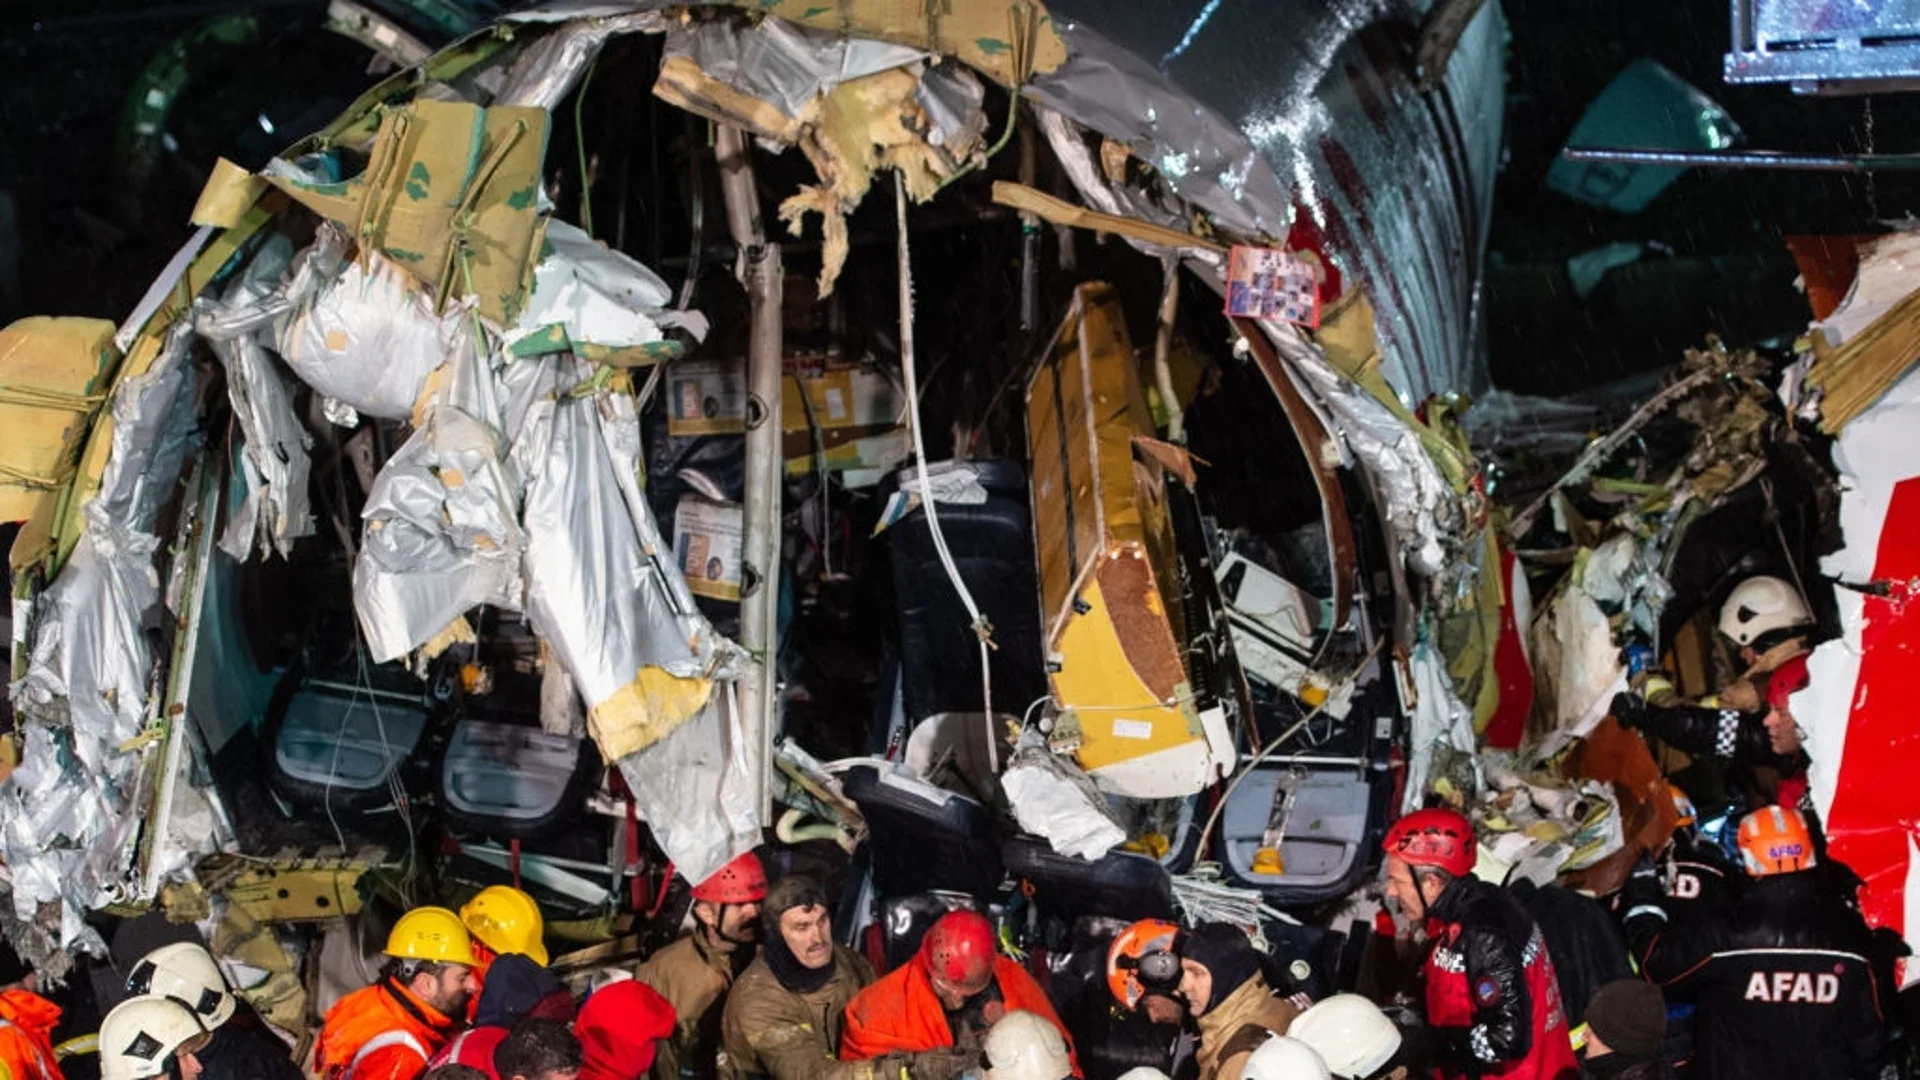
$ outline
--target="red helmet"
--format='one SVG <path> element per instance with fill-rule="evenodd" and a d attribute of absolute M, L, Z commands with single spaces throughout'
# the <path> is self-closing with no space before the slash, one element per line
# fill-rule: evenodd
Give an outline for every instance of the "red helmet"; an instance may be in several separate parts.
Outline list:
<path fill-rule="evenodd" d="M 960 986 L 972 986 L 979 983 L 991 972 L 996 951 L 995 933 L 992 924 L 981 914 L 967 909 L 947 913 L 935 922 L 922 941 L 920 953 L 930 972 L 948 983 Z"/>
<path fill-rule="evenodd" d="M 749 851 L 731 861 L 691 890 L 692 899 L 718 904 L 759 903 L 768 895 L 768 881 L 763 867 L 755 852 Z"/>
<path fill-rule="evenodd" d="M 1807 657 L 1801 654 L 1787 660 L 1769 674 L 1766 690 L 1767 703 L 1772 707 L 1783 711 L 1787 709 L 1790 695 L 1808 686 L 1810 681 Z"/>
<path fill-rule="evenodd" d="M 1402 817 L 1390 827 L 1383 845 L 1386 854 L 1401 858 L 1411 866 L 1436 868 L 1458 878 L 1470 874 L 1476 862 L 1476 843 L 1473 828 L 1465 816 L 1451 809 L 1432 808 L 1415 811 Z"/>

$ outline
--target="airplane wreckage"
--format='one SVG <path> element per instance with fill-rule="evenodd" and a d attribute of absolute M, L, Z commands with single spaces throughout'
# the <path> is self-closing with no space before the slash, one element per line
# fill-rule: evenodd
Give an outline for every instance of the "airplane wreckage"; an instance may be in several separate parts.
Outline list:
<path fill-rule="evenodd" d="M 847 883 L 846 933 L 902 937 L 938 896 L 1029 909 L 1027 942 L 1069 967 L 1082 922 L 1205 913 L 1286 939 L 1302 987 L 1351 983 L 1385 823 L 1434 796 L 1476 806 L 1495 871 L 1616 886 L 1635 852 L 1674 825 L 1658 770 L 1604 716 L 1635 628 L 1702 686 L 1727 663 L 1697 626 L 1739 567 L 1812 566 L 1833 479 L 1804 452 L 1754 353 L 1704 349 L 1605 438 L 1603 411 L 1489 394 L 1479 340 L 1479 267 L 1500 147 L 1502 24 L 1497 4 L 1212 5 L 1198 18 L 1023 0 L 944 6 L 776 0 L 751 6 L 558 3 L 510 15 L 387 77 L 330 124 L 253 171 L 220 161 L 191 213 L 196 232 L 124 322 L 28 318 L 0 332 L 7 439 L 0 502 L 13 522 L 15 763 L 0 790 L 6 935 L 48 974 L 104 949 L 110 919 L 160 908 L 252 973 L 240 992 L 292 1037 L 326 1001 L 303 967 L 360 953 L 364 922 L 510 880 L 541 898 L 562 969 L 633 957 L 685 908 L 684 885 L 777 835 L 776 868 L 811 859 Z M 1556 446 L 1573 461 L 1517 508 L 1493 481 Z M 1826 356 L 1894 306 L 1884 298 L 1820 347 Z M 1849 538 L 1884 512 L 1847 504 Z M 1903 849 L 1862 874 L 1906 874 Z M 655 187 L 628 197 L 647 157 Z"/>

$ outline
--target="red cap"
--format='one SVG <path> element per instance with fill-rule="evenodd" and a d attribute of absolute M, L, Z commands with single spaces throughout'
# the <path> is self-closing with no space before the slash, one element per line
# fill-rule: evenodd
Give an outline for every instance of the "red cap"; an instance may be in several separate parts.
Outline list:
<path fill-rule="evenodd" d="M 1417 810 L 1402 817 L 1390 827 L 1383 845 L 1386 854 L 1401 858 L 1410 865 L 1436 868 L 1456 877 L 1464 877 L 1471 872 L 1476 862 L 1476 845 L 1474 831 L 1468 819 L 1457 811 L 1442 808 Z"/>
<path fill-rule="evenodd" d="M 951 911 L 934 923 L 923 940 L 920 953 L 930 972 L 951 984 L 969 986 L 978 983 L 991 972 L 996 951 L 994 930 L 990 922 L 976 911 Z"/>
<path fill-rule="evenodd" d="M 766 898 L 768 891 L 768 881 L 763 867 L 755 852 L 749 851 L 730 862 L 691 890 L 692 899 L 720 904 L 758 903 Z"/>
<path fill-rule="evenodd" d="M 582 1048 L 582 1063 L 578 1080 L 632 1080 L 645 1074 L 652 1067 L 657 1051 L 657 1042 L 672 1035 L 677 1018 L 673 1006 L 653 988 L 637 980 L 628 979 L 605 986 L 588 997 L 573 1028 Z"/>
<path fill-rule="evenodd" d="M 1809 685 L 1810 679 L 1807 656 L 1803 654 L 1786 660 L 1769 675 L 1766 692 L 1768 704 L 1773 708 L 1785 710 L 1789 696 Z"/>

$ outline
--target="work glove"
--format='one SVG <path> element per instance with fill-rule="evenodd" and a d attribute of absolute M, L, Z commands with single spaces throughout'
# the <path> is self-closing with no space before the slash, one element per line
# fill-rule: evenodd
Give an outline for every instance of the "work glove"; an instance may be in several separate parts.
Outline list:
<path fill-rule="evenodd" d="M 1623 692 L 1615 694 L 1610 706 L 1610 713 L 1616 721 L 1624 727 L 1635 730 L 1643 730 L 1649 725 L 1653 711 L 1646 701 L 1637 694 Z"/>
<path fill-rule="evenodd" d="M 1665 922 L 1667 918 L 1665 907 L 1666 891 L 1657 867 L 1651 858 L 1643 853 L 1635 865 L 1622 889 L 1621 901 L 1629 923 L 1645 917 Z"/>
<path fill-rule="evenodd" d="M 980 1050 L 955 1047 L 925 1051 L 911 1055 L 908 1071 L 912 1080 L 957 1080 L 969 1071 L 980 1071 L 984 1069 L 984 1055 Z"/>

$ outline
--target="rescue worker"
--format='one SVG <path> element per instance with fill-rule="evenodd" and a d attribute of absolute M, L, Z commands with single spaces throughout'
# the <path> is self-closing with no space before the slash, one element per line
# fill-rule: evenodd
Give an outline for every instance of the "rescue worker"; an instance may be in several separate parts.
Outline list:
<path fill-rule="evenodd" d="M 1661 910 L 1661 899 L 1642 879 L 1630 880 L 1628 888 L 1641 890 L 1626 929 L 1646 979 L 1664 987 L 1668 996 L 1696 1002 L 1694 1074 L 1708 1080 L 1777 1076 L 1824 1080 L 1863 1075 L 1877 1067 L 1886 1042 L 1879 993 L 1869 960 L 1867 931 L 1858 916 L 1837 899 L 1822 895 L 1810 830 L 1797 809 L 1773 806 L 1748 814 L 1739 825 L 1738 844 L 1747 877 L 1737 903 L 1725 919 L 1673 921 Z"/>
<path fill-rule="evenodd" d="M 529 1017 L 516 1024 L 502 1041 L 494 1054 L 495 1071 L 500 1080 L 577 1080 L 582 1068 L 582 1045 L 564 1024 L 547 1018 Z"/>
<path fill-rule="evenodd" d="M 1057 1028 L 1072 1058 L 1071 1039 L 1041 987 L 1025 969 L 997 951 L 994 926 L 976 911 L 960 910 L 944 914 L 929 928 L 912 960 L 860 992 L 848 1006 L 840 1057 L 850 1061 L 876 1058 L 892 1053 L 912 1054 L 948 1048 L 977 1049 L 983 1046 L 987 1032 L 1012 1010 L 1024 1011 L 1041 1016 Z M 1077 1061 L 1071 1071 L 1080 1076 Z"/>
<path fill-rule="evenodd" d="M 676 1019 L 672 1003 L 642 981 L 627 979 L 607 985 L 589 995 L 574 1027 L 583 1052 L 580 1080 L 638 1080 L 655 1067 L 659 1054 L 674 1033 Z"/>
<path fill-rule="evenodd" d="M 790 1080 L 896 1080 L 899 1065 L 892 1058 L 843 1063 L 836 1058 L 846 1006 L 858 992 L 873 982 L 873 969 L 862 957 L 834 942 L 826 894 L 816 881 L 796 874 L 775 882 L 761 908 L 763 939 L 759 954 L 734 984 L 723 1010 L 722 1037 L 725 1059 L 719 1067 L 722 1077 Z M 915 1072 L 912 1080 L 930 1080 L 927 1074 Z M 931 1080 L 950 1080 L 957 1070 Z"/>
<path fill-rule="evenodd" d="M 767 877 L 758 856 L 749 850 L 692 888 L 694 929 L 653 954 L 635 972 L 636 977 L 666 997 L 677 1017 L 674 1035 L 662 1048 L 656 1070 L 661 1079 L 711 1080 L 715 1071 L 725 999 L 735 980 L 753 958 L 758 937 L 760 906 L 767 894 Z"/>
<path fill-rule="evenodd" d="M 196 1056 L 207 1080 L 301 1080 L 303 1075 L 285 1045 L 265 1028 L 253 1010 L 235 999 L 212 955 L 199 943 L 177 942 L 154 949 L 132 967 L 125 986 L 131 996 L 154 994 L 174 999 L 194 1011 L 212 1038 Z"/>
<path fill-rule="evenodd" d="M 0 1072 L 5 1074 L 0 1080 L 62 1080 L 50 1036 L 61 1018 L 61 1008 L 38 994 L 39 976 L 4 939 L 0 939 Z"/>
<path fill-rule="evenodd" d="M 327 1013 L 316 1045 L 315 1060 L 322 1080 L 416 1080 L 453 1032 L 476 990 L 473 970 L 479 964 L 466 927 L 453 911 L 438 907 L 420 907 L 407 912 L 393 927 L 384 950 L 387 960 L 376 983 L 344 997 Z"/>
<path fill-rule="evenodd" d="M 211 1039 L 194 1012 L 177 1000 L 157 995 L 144 995 L 125 999 L 105 1016 L 98 1032 L 99 1055 L 102 1080 L 142 1080 L 162 1076 L 172 1080 L 198 1080 L 203 1070 L 197 1056 Z"/>
<path fill-rule="evenodd" d="M 469 1003 L 477 1004 L 490 966 L 497 957 L 510 954 L 525 955 L 543 968 L 548 963 L 549 955 L 544 942 L 544 920 L 536 901 L 527 893 L 511 885 L 486 886 L 459 910 L 460 920 L 467 929 L 476 961 L 473 969 L 474 991 Z M 462 1018 L 471 1021 L 477 1018 L 469 1015 Z"/>
<path fill-rule="evenodd" d="M 1657 676 L 1637 693 L 1618 693 L 1612 701 L 1612 715 L 1623 725 L 1646 733 L 1692 755 L 1718 758 L 1727 763 L 1735 781 L 1747 789 L 1750 806 L 1778 801 L 1793 804 L 1805 789 L 1803 780 L 1780 796 L 1777 777 L 1805 776 L 1805 757 L 1796 745 L 1791 751 L 1777 750 L 1767 730 L 1770 700 L 1806 686 L 1806 662 L 1814 620 L 1804 601 L 1788 582 L 1773 576 L 1755 576 L 1738 584 L 1722 606 L 1718 629 L 1737 649 L 1748 670 L 1716 695 L 1692 705 L 1671 700 L 1671 690 Z"/>
<path fill-rule="evenodd" d="M 1300 1010 L 1290 1001 L 1275 996 L 1260 969 L 1259 960 L 1244 932 L 1229 924 L 1207 923 L 1185 932 L 1170 922 L 1143 919 L 1122 930 L 1109 947 L 1107 970 L 1109 988 L 1118 1002 L 1130 1011 L 1144 1011 L 1156 1024 L 1191 1023 L 1199 1039 L 1195 1054 L 1200 1080 L 1236 1080 L 1249 1055 L 1271 1035 L 1285 1035 Z"/>
<path fill-rule="evenodd" d="M 1431 946 L 1425 966 L 1427 1023 L 1433 1034 L 1436 1071 L 1440 1077 L 1498 1077 L 1507 1080 L 1556 1080 L 1578 1074 L 1566 1018 L 1545 940 L 1529 915 L 1506 890 L 1471 876 L 1476 860 L 1476 839 L 1470 822 L 1455 810 L 1436 808 L 1408 813 L 1393 824 L 1385 840 L 1388 896 L 1416 926 L 1424 926 Z"/>
<path fill-rule="evenodd" d="M 574 998 L 556 976 L 523 954 L 506 954 L 493 961 L 484 987 L 476 997 L 472 1026 L 454 1035 L 431 1059 L 430 1070 L 452 1063 L 473 1067 L 491 1080 L 495 1080 L 494 1053 L 516 1023 L 531 1016 L 564 1022 L 574 1019 Z"/>
<path fill-rule="evenodd" d="M 1272 1035 L 1257 1047 L 1248 1057 L 1240 1073 L 1229 1080 L 1332 1080 L 1332 1074 L 1322 1056 L 1308 1044 L 1284 1035 Z"/>
<path fill-rule="evenodd" d="M 1624 888 L 1614 899 L 1615 908 L 1621 911 L 1622 925 L 1640 912 L 1628 902 L 1629 895 L 1651 895 L 1656 889 L 1662 898 L 1655 907 L 1665 917 L 1677 921 L 1723 920 L 1734 903 L 1739 879 L 1718 845 L 1701 837 L 1691 799 L 1675 785 L 1668 786 L 1680 824 L 1656 861 L 1642 860 L 1631 873 L 1641 884 L 1636 888 Z M 1693 1058 L 1694 1004 L 1679 1001 L 1666 1003 L 1668 1020 L 1665 1058 L 1675 1072 L 1686 1068 Z"/>
<path fill-rule="evenodd" d="M 1588 1033 L 1582 1061 L 1582 1080 L 1671 1080 L 1673 1073 L 1661 1057 L 1668 1023 L 1666 1006 L 1659 988 L 1639 979 L 1622 979 L 1608 984 L 1595 993 L 1585 1016 Z"/>
<path fill-rule="evenodd" d="M 1015 1009 L 996 1022 L 986 1036 L 984 1049 L 987 1065 L 984 1075 L 985 1080 L 1063 1080 L 1075 1074 L 1075 1063 L 1070 1055 L 1067 1042 L 1056 1021 L 1034 1012 Z"/>
<path fill-rule="evenodd" d="M 1298 1015 L 1289 1027 L 1288 1036 L 1308 1045 L 1318 1052 L 1331 1074 L 1344 1080 L 1370 1080 L 1374 1077 L 1394 1074 L 1396 1056 L 1403 1044 L 1403 1037 L 1398 1028 L 1373 1001 L 1357 994 L 1343 993 L 1334 995 L 1315 1003 Z"/>

